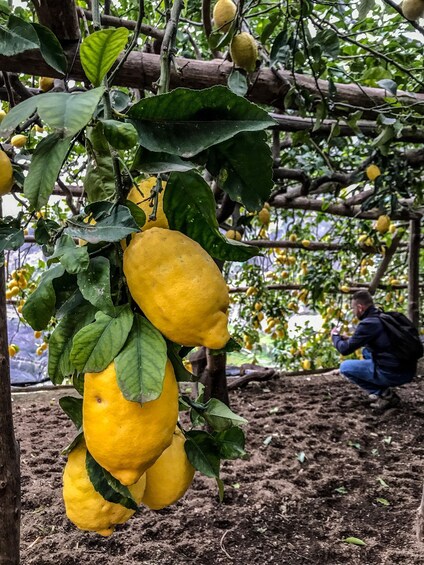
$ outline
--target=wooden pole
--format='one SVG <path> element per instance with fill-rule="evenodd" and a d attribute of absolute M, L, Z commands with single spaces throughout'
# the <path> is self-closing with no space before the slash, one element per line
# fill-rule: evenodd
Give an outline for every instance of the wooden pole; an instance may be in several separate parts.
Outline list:
<path fill-rule="evenodd" d="M 15 438 L 13 424 L 10 381 L 10 368 L 8 350 L 7 317 L 5 294 L 5 275 L 3 263 L 4 259 L 3 252 L 0 256 L 0 303 L 0 526 L 0 565 L 19 565 L 20 525 L 20 513 L 21 509 L 20 494 L 19 448 Z M 0 197 L 0 219 L 2 214 Z"/>
<path fill-rule="evenodd" d="M 420 248 L 421 223 L 419 219 L 410 220 L 409 248 L 408 263 L 408 316 L 417 328 L 419 325 L 419 270 Z"/>
<path fill-rule="evenodd" d="M 387 250 L 369 286 L 369 291 L 372 295 L 375 293 L 379 285 L 381 280 L 386 272 L 391 260 L 393 257 L 398 247 L 403 234 L 403 232 L 395 235 L 390 246 Z"/>

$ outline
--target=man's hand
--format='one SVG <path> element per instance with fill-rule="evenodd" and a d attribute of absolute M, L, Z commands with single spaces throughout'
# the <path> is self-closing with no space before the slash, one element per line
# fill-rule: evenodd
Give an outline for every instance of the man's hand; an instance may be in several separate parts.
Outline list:
<path fill-rule="evenodd" d="M 340 328 L 336 327 L 333 327 L 330 332 L 332 336 L 335 335 L 340 335 Z"/>

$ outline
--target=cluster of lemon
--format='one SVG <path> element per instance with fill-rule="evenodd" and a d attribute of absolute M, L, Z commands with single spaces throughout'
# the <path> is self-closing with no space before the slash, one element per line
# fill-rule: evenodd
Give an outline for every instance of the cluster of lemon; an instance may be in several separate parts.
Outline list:
<path fill-rule="evenodd" d="M 247 32 L 235 33 L 231 41 L 230 49 L 231 57 L 235 65 L 249 72 L 255 71 L 258 57 L 258 49 L 257 44 L 252 35 Z M 213 17 L 215 28 L 220 32 L 224 33 L 228 32 L 237 14 L 237 7 L 232 0 L 218 0 L 215 5 L 213 11 Z"/>
<path fill-rule="evenodd" d="M 118 386 L 114 361 L 103 372 L 86 374 L 84 379 L 83 418 L 84 440 L 70 454 L 65 468 L 63 493 L 67 515 L 79 528 L 98 532 L 102 535 L 111 535 L 115 525 L 127 521 L 134 511 L 119 504 L 107 501 L 93 488 L 86 467 L 86 450 L 96 461 L 123 485 L 127 486 L 135 500 L 153 509 L 160 509 L 177 501 L 187 490 L 193 478 L 194 470 L 188 460 L 184 447 L 185 438 L 177 426 L 178 414 L 178 387 L 172 364 L 168 359 L 165 369 L 162 393 L 157 399 L 140 404 L 126 399 Z M 133 299 L 150 322 L 166 337 L 176 343 L 187 346 L 201 345 L 216 349 L 224 347 L 229 338 L 227 327 L 228 289 L 218 267 L 201 246 L 180 232 L 170 230 L 163 209 L 164 184 L 159 194 L 156 218 L 150 218 L 152 211 L 150 197 L 157 184 L 155 178 L 149 178 L 131 191 L 128 198 L 144 210 L 147 220 L 141 231 L 133 236 L 124 253 L 124 274 Z"/>

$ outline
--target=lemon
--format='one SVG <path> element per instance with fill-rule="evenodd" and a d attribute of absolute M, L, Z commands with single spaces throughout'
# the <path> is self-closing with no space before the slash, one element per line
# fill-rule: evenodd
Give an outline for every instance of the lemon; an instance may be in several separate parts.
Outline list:
<path fill-rule="evenodd" d="M 297 237 L 296 234 L 290 234 L 288 239 L 289 239 L 290 242 L 294 242 L 293 243 L 297 241 Z"/>
<path fill-rule="evenodd" d="M 179 232 L 160 228 L 154 228 L 136 234 L 125 251 L 123 261 L 124 272 L 132 297 L 152 324 L 166 337 L 176 343 L 186 346 L 203 346 L 213 349 L 223 348 L 230 336 L 227 329 L 229 300 L 228 288 L 221 273 L 213 260 L 203 248 L 196 242 Z"/>
<path fill-rule="evenodd" d="M 86 458 L 87 450 L 85 444 L 82 440 L 70 453 L 63 473 L 63 495 L 67 517 L 80 529 L 94 531 L 104 536 L 111 535 L 116 524 L 124 523 L 136 512 L 116 503 L 112 503 L 104 499 L 94 488 L 90 480 L 86 467 Z M 142 475 L 138 482 L 129 488 L 132 495 L 136 502 L 140 504 L 144 493 L 146 480 L 145 475 Z"/>
<path fill-rule="evenodd" d="M 350 291 L 350 287 L 346 285 L 342 285 L 340 288 L 340 290 L 344 293 L 348 293 Z"/>
<path fill-rule="evenodd" d="M 39 87 L 43 92 L 47 92 L 53 88 L 54 84 L 54 78 L 41 76 L 39 79 Z"/>
<path fill-rule="evenodd" d="M 155 220 L 149 220 L 149 216 L 153 213 L 153 208 L 149 206 L 149 198 L 152 190 L 156 184 L 157 180 L 156 177 L 150 177 L 138 184 L 138 188 L 133 186 L 133 187 L 128 195 L 128 200 L 138 205 L 144 212 L 146 216 L 146 222 L 140 231 L 144 231 L 154 227 L 169 228 L 168 222 L 163 209 L 163 200 L 166 183 L 162 180 L 162 186 L 163 190 L 158 194 L 158 203 Z"/>
<path fill-rule="evenodd" d="M 311 368 L 311 361 L 308 359 L 303 359 L 301 363 L 303 369 L 306 370 L 310 370 Z"/>
<path fill-rule="evenodd" d="M 232 22 L 236 16 L 237 8 L 232 0 L 218 0 L 214 7 L 213 11 L 213 15 L 214 25 L 219 31 L 224 33 L 228 31 L 230 27 Z"/>
<path fill-rule="evenodd" d="M 403 14 L 408 20 L 413 21 L 417 20 L 423 16 L 424 16 L 424 2 L 421 0 L 402 0 L 401 7 Z"/>
<path fill-rule="evenodd" d="M 385 233 L 389 230 L 391 222 L 389 216 L 385 215 L 381 215 L 377 220 L 376 225 L 376 230 L 380 233 L 384 234 Z"/>
<path fill-rule="evenodd" d="M 13 170 L 11 162 L 9 158 L 5 152 L 0 149 L 0 196 L 6 195 L 11 191 L 13 184 Z"/>
<path fill-rule="evenodd" d="M 256 61 L 258 57 L 258 50 L 256 42 L 252 35 L 246 32 L 243 32 L 234 36 L 231 42 L 230 51 L 232 60 L 236 66 L 244 69 L 249 72 L 255 71 L 256 66 Z"/>
<path fill-rule="evenodd" d="M 142 404 L 125 399 L 119 388 L 113 361 L 104 371 L 97 373 L 89 373 L 85 374 L 83 405 L 83 427 L 87 447 L 96 461 L 123 484 L 128 485 L 135 483 L 145 471 L 171 443 L 178 416 L 178 388 L 172 365 L 168 360 L 166 367 L 162 393 L 158 399 Z"/>
<path fill-rule="evenodd" d="M 239 231 L 232 229 L 228 230 L 227 231 L 225 234 L 228 239 L 236 240 L 237 241 L 241 241 L 242 237 L 241 233 Z"/>
<path fill-rule="evenodd" d="M 185 438 L 182 432 L 176 427 L 171 445 L 166 449 L 152 466 L 147 469 L 146 474 L 146 487 L 142 501 L 143 504 L 154 510 L 159 510 L 176 502 L 183 496 L 189 487 L 194 477 L 195 470 L 189 461 L 184 448 Z"/>
<path fill-rule="evenodd" d="M 254 295 L 258 293 L 258 289 L 256 287 L 252 286 L 250 288 L 249 286 L 246 292 L 246 296 L 250 296 Z"/>
<path fill-rule="evenodd" d="M 269 225 L 270 221 L 270 213 L 268 209 L 264 207 L 259 211 L 258 216 L 258 217 L 261 223 L 265 225 Z"/>
<path fill-rule="evenodd" d="M 13 136 L 10 141 L 11 145 L 16 148 L 22 148 L 26 143 L 28 139 L 28 137 L 24 135 L 19 134 L 14 136 Z"/>
<path fill-rule="evenodd" d="M 311 241 L 307 239 L 303 239 L 305 240 L 302 240 L 302 245 L 307 248 L 308 247 L 310 247 Z"/>
<path fill-rule="evenodd" d="M 370 164 L 366 169 L 366 174 L 369 180 L 374 181 L 377 177 L 381 175 L 381 171 L 380 171 L 379 167 L 374 164 Z"/>
<path fill-rule="evenodd" d="M 0 124 L 6 116 L 6 112 L 5 111 L 0 109 Z"/>
<path fill-rule="evenodd" d="M 14 357 L 19 350 L 19 349 L 16 345 L 12 344 L 11 343 L 8 347 L 8 351 L 9 355 L 10 358 Z"/>

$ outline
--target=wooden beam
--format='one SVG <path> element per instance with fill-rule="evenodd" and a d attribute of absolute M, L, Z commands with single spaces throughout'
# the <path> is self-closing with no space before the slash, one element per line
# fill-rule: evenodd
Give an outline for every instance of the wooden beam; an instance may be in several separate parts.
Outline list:
<path fill-rule="evenodd" d="M 108 15 L 101 15 L 100 19 L 102 26 L 119 27 L 123 27 L 131 30 L 135 30 L 137 22 L 134 20 L 127 20 L 123 18 L 116 17 Z M 162 40 L 164 36 L 164 30 L 162 30 L 146 24 L 141 24 L 140 29 L 141 34 Z M 79 17 L 92 21 L 93 16 L 91 11 L 78 7 L 77 12 Z"/>
<path fill-rule="evenodd" d="M 49 28 L 63 44 L 69 43 L 73 44 L 78 42 L 80 38 L 80 34 L 79 23 L 76 6 L 74 0 L 40 0 L 33 3 L 38 17 L 39 23 Z M 31 71 L 26 74 L 33 74 Z M 51 74 L 47 76 L 53 76 Z"/>
<path fill-rule="evenodd" d="M 333 250 L 335 251 L 344 249 L 347 246 L 340 243 L 336 243 L 318 242 L 311 241 L 306 246 L 300 241 L 293 242 L 288 240 L 264 240 L 243 240 L 243 243 L 256 246 L 262 248 L 276 248 L 299 249 L 307 249 L 311 251 L 320 250 Z"/>
<path fill-rule="evenodd" d="M 312 96 L 328 95 L 328 81 L 319 79 L 317 82 L 312 76 L 298 74 L 293 77 L 289 71 L 282 70 L 276 75 L 271 69 L 263 67 L 253 75 L 247 97 L 254 102 L 280 108 L 284 107 L 284 98 L 291 86 L 296 83 L 298 87 L 306 89 Z M 232 63 L 221 59 L 206 61 L 176 57 L 175 61 L 176 65 L 171 71 L 171 88 L 184 87 L 195 89 L 202 89 L 221 84 L 225 86 L 233 67 Z M 132 52 L 115 79 L 115 84 L 135 88 L 144 88 L 154 90 L 154 86 L 160 74 L 160 55 L 138 52 Z M 42 76 L 60 77 L 58 73 L 49 67 L 38 51 L 30 51 L 9 57 L 0 54 L 0 70 Z M 368 87 L 360 87 L 354 84 L 337 84 L 337 91 L 335 101 L 371 109 L 384 103 L 387 92 L 383 89 Z M 405 105 L 424 106 L 424 93 L 418 93 L 398 91 L 398 100 Z M 70 59 L 72 66 L 68 74 L 69 78 L 78 81 L 86 81 L 78 54 L 73 58 L 73 53 Z"/>
<path fill-rule="evenodd" d="M 410 222 L 409 243 L 408 268 L 408 316 L 418 329 L 419 323 L 419 302 L 420 290 L 419 281 L 420 249 L 421 221 L 417 219 Z"/>

